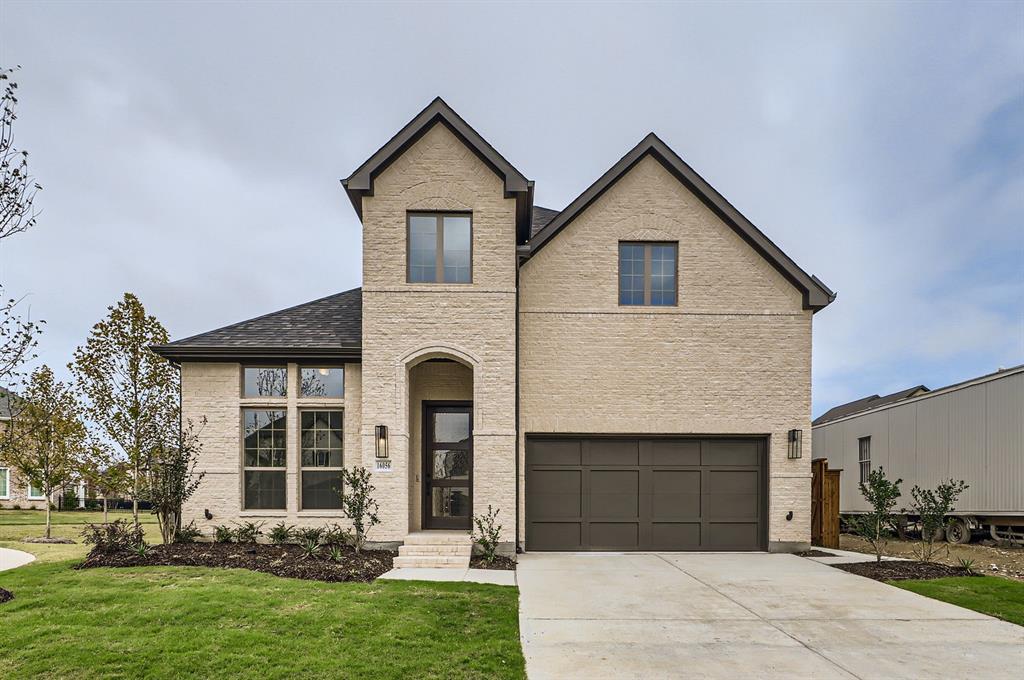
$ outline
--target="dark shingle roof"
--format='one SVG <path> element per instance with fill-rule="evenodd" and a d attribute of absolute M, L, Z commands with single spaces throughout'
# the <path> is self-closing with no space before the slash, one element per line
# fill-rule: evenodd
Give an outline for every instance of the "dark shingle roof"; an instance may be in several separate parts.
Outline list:
<path fill-rule="evenodd" d="M 537 206 L 533 206 L 532 211 L 532 217 L 530 233 L 531 238 L 542 229 L 558 215 L 560 211 Z"/>
<path fill-rule="evenodd" d="M 0 420 L 10 420 L 12 413 L 11 406 L 17 399 L 17 395 L 3 388 L 0 388 Z"/>
<path fill-rule="evenodd" d="M 361 287 L 350 290 L 162 345 L 153 348 L 158 354 L 174 360 L 225 357 L 340 357 L 359 357 L 361 343 Z"/>
<path fill-rule="evenodd" d="M 885 396 L 873 395 L 834 407 L 813 421 L 811 425 L 818 425 L 866 410 L 893 403 L 929 391 L 927 387 L 923 385 L 914 386 Z"/>

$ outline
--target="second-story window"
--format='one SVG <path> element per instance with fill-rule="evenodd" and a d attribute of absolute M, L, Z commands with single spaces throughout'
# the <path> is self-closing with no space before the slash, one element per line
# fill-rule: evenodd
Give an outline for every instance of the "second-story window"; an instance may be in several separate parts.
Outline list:
<path fill-rule="evenodd" d="M 412 283 L 470 283 L 472 279 L 472 236 L 471 215 L 466 213 L 408 213 L 407 262 L 407 282 Z"/>
<path fill-rule="evenodd" d="M 678 248 L 676 243 L 664 242 L 619 242 L 619 305 L 654 306 L 672 306 L 677 304 L 677 260 Z"/>

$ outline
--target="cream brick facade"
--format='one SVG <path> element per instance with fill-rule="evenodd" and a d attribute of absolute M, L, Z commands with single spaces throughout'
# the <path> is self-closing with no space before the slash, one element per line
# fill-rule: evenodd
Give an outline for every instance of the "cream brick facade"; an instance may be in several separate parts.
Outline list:
<path fill-rule="evenodd" d="M 810 424 L 811 312 L 803 309 L 801 294 L 650 155 L 633 168 L 522 267 L 520 319 L 520 431 L 524 433 L 769 434 L 769 542 L 810 542 Z M 619 307 L 618 302 L 618 242 L 624 240 L 679 241 L 678 307 Z M 804 430 L 803 459 L 787 460 L 786 432 L 795 428 Z M 525 436 L 520 443 L 521 541 L 525 527 Z"/>

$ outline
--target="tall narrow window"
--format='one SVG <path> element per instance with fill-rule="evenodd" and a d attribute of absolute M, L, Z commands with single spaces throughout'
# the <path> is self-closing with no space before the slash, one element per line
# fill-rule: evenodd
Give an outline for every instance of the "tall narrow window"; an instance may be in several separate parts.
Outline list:
<path fill-rule="evenodd" d="M 407 261 L 407 281 L 411 283 L 470 283 L 472 279 L 472 222 L 470 214 L 410 213 L 408 217 Z"/>
<path fill-rule="evenodd" d="M 285 475 L 286 459 L 286 412 L 282 410 L 243 409 L 244 450 L 243 455 L 243 476 L 244 480 L 243 503 L 245 509 L 286 509 Z"/>
<path fill-rule="evenodd" d="M 866 484 L 868 483 L 871 469 L 871 459 L 870 450 L 871 438 L 870 437 L 863 437 L 858 439 L 858 458 L 860 482 Z"/>
<path fill-rule="evenodd" d="M 343 412 L 339 410 L 301 411 L 301 509 L 340 509 L 341 470 L 343 462 Z"/>
<path fill-rule="evenodd" d="M 5 500 L 9 499 L 10 494 L 9 489 L 9 468 L 0 468 L 0 499 Z"/>
<path fill-rule="evenodd" d="M 619 304 L 629 306 L 674 306 L 677 302 L 677 274 L 678 246 L 674 243 L 642 242 L 619 242 Z"/>

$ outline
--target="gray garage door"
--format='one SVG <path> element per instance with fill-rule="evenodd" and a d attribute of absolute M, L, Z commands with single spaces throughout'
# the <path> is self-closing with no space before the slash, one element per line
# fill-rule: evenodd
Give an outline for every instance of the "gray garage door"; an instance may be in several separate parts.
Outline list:
<path fill-rule="evenodd" d="M 527 437 L 526 550 L 672 550 L 760 550 L 765 548 L 765 443 L 764 439 L 720 438 L 555 438 Z"/>

